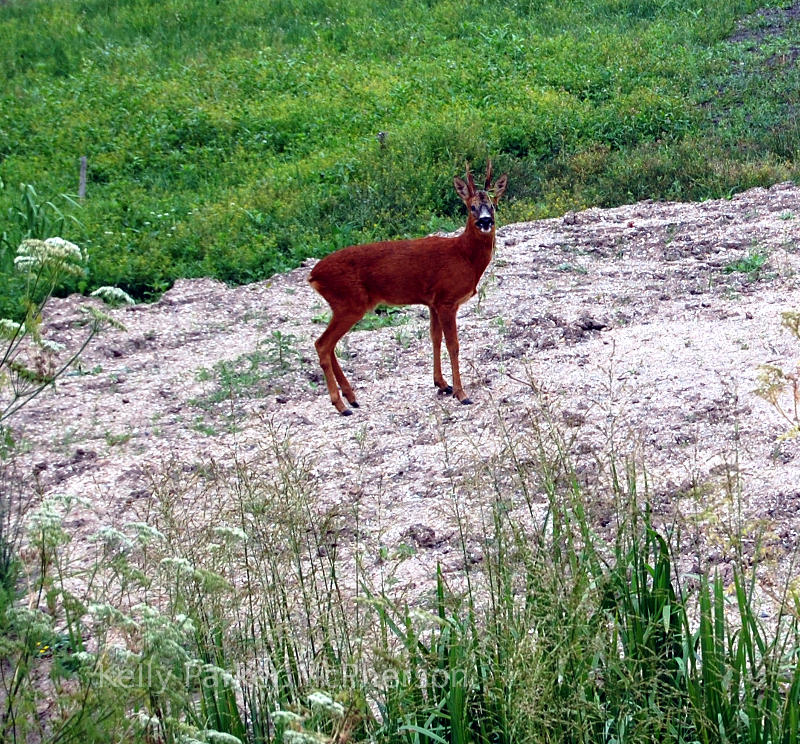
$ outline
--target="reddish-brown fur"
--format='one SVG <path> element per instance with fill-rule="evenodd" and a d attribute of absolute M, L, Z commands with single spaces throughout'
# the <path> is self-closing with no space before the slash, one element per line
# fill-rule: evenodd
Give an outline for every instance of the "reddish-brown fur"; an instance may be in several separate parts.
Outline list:
<path fill-rule="evenodd" d="M 354 393 L 336 358 L 335 347 L 340 338 L 370 310 L 380 303 L 391 305 L 423 304 L 430 309 L 430 328 L 434 360 L 434 383 L 441 393 L 452 393 L 462 404 L 470 403 L 461 383 L 458 360 L 459 349 L 456 321 L 458 307 L 475 294 L 478 282 L 492 257 L 495 241 L 494 208 L 507 187 L 507 174 L 496 181 L 493 195 L 489 194 L 492 168 L 489 161 L 484 190 L 477 190 L 467 167 L 467 182 L 454 178 L 454 186 L 467 207 L 468 216 L 465 231 L 457 237 L 433 236 L 411 240 L 381 242 L 347 247 L 331 254 L 315 265 L 309 276 L 311 286 L 324 297 L 331 307 L 332 317 L 327 328 L 315 344 L 332 403 L 342 415 L 351 413 L 342 400 L 340 392 L 353 407 L 358 407 Z M 441 368 L 441 343 L 443 335 L 450 357 L 453 381 L 452 388 L 443 378 Z"/>

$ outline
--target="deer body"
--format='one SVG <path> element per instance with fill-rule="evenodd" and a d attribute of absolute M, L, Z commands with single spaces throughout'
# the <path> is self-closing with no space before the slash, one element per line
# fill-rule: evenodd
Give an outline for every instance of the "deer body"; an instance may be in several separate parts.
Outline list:
<path fill-rule="evenodd" d="M 434 355 L 434 383 L 441 393 L 452 393 L 462 404 L 470 403 L 461 383 L 458 361 L 459 349 L 455 316 L 459 307 L 476 293 L 477 285 L 492 257 L 495 241 L 494 207 L 506 188 L 507 179 L 504 175 L 496 182 L 494 200 L 484 191 L 476 191 L 471 174 L 467 171 L 468 184 L 456 177 L 454 185 L 468 208 L 468 220 L 464 232 L 456 237 L 433 236 L 411 240 L 387 241 L 347 247 L 330 254 L 315 265 L 309 276 L 310 285 L 325 298 L 332 310 L 331 322 L 315 344 L 332 403 L 342 415 L 351 413 L 342 400 L 342 394 L 352 407 L 358 407 L 354 393 L 336 358 L 335 347 L 339 339 L 370 310 L 379 304 L 396 305 L 422 304 L 430 309 L 431 333 Z M 452 387 L 445 382 L 441 370 L 441 341 L 444 336 L 450 358 L 453 380 Z M 488 190 L 491 178 L 490 163 L 485 184 Z"/>

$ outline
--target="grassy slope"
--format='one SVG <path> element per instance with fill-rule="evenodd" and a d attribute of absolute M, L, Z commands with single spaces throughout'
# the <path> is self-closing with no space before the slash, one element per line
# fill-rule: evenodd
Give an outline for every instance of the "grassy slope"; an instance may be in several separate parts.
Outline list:
<path fill-rule="evenodd" d="M 116 283 L 140 297 L 162 289 L 178 276 L 212 275 L 233 282 L 252 281 L 348 243 L 379 237 L 411 235 L 460 222 L 460 206 L 450 184 L 466 158 L 479 162 L 489 155 L 512 174 L 506 220 L 537 217 L 591 204 L 608 205 L 645 197 L 704 198 L 794 175 L 798 138 L 786 94 L 797 83 L 793 64 L 774 74 L 774 45 L 790 44 L 797 31 L 749 44 L 723 44 L 737 18 L 763 4 L 746 0 L 573 0 L 487 1 L 468 9 L 453 0 L 354 1 L 292 0 L 205 2 L 14 0 L 0 7 L 0 174 L 7 187 L 0 194 L 1 212 L 18 201 L 17 183 L 33 183 L 43 198 L 77 190 L 79 157 L 89 158 L 88 198 L 68 236 L 90 249 L 92 269 L 85 285 Z M 375 139 L 379 130 L 388 133 L 385 148 Z"/>

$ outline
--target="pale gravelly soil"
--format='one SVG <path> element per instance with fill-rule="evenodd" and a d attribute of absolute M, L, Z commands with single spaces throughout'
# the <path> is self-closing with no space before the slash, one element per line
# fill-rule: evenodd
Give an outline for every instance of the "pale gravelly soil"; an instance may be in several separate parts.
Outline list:
<path fill-rule="evenodd" d="M 358 516 L 358 538 L 379 565 L 377 546 L 411 546 L 418 552 L 397 574 L 407 587 L 428 579 L 437 560 L 449 570 L 462 564 L 455 511 L 477 521 L 498 492 L 515 508 L 524 504 L 522 482 L 514 478 L 508 455 L 492 460 L 512 443 L 522 469 L 537 460 L 537 433 L 548 420 L 561 432 L 580 481 L 590 490 L 598 530 L 614 521 L 614 501 L 608 496 L 609 454 L 637 460 L 642 490 L 645 467 L 654 509 L 662 520 L 701 515 L 704 535 L 686 548 L 723 565 L 727 542 L 720 535 L 736 510 L 725 494 L 739 493 L 747 540 L 766 527 L 765 541 L 780 576 L 790 572 L 800 519 L 800 460 L 797 440 L 780 440 L 787 427 L 769 405 L 754 394 L 760 365 L 768 362 L 794 368 L 800 347 L 780 325 L 782 311 L 800 308 L 800 189 L 788 183 L 723 200 L 696 204 L 644 203 L 499 228 L 497 253 L 478 294 L 459 314 L 462 368 L 472 407 L 438 397 L 433 389 L 427 310 L 409 307 L 399 325 L 349 333 L 342 362 L 363 406 L 347 419 L 336 415 L 324 389 L 312 342 L 325 326 L 313 319 L 327 308 L 305 282 L 309 266 L 255 285 L 231 289 L 209 280 L 181 281 L 157 303 L 113 311 L 128 330 L 103 334 L 83 358 L 83 370 L 29 406 L 14 422 L 31 448 L 25 458 L 45 493 L 70 493 L 88 498 L 92 504 L 73 525 L 84 535 L 103 523 L 117 524 L 145 513 L 153 498 L 152 479 L 166 469 L 198 475 L 211 462 L 253 461 L 255 468 L 272 468 L 271 441 L 287 438 L 292 452 L 311 467 L 307 485 L 320 512 Z M 71 321 L 81 298 L 53 302 L 47 335 L 61 340 L 81 333 Z M 250 368 L 242 356 L 256 353 L 251 376 L 234 382 L 232 397 L 220 394 L 219 362 L 237 360 L 240 373 Z M 760 273 L 726 272 L 726 267 L 759 251 L 769 256 Z M 536 475 L 525 483 L 534 515 L 547 503 Z M 468 558 L 480 562 L 480 543 L 470 535 Z M 351 523 L 336 539 L 353 540 L 357 528 Z M 226 496 L 217 492 L 218 515 L 225 512 Z M 276 355 L 283 344 L 285 366 Z"/>

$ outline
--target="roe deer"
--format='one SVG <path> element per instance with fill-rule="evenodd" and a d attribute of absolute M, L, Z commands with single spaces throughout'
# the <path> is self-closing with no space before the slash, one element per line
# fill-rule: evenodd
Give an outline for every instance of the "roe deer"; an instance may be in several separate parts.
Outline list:
<path fill-rule="evenodd" d="M 468 165 L 466 171 L 466 181 L 454 177 L 454 188 L 467 207 L 466 229 L 456 237 L 431 236 L 412 240 L 387 241 L 346 247 L 326 256 L 314 266 L 308 279 L 311 285 L 331 306 L 332 316 L 328 326 L 315 343 L 331 400 L 339 413 L 349 416 L 352 412 L 343 403 L 339 390 L 352 407 L 358 407 L 355 395 L 336 358 L 335 347 L 340 338 L 370 310 L 380 303 L 391 305 L 423 304 L 430 309 L 430 332 L 433 348 L 433 380 L 440 393 L 453 394 L 463 405 L 471 403 L 461 383 L 458 358 L 459 350 L 456 322 L 457 308 L 476 293 L 477 285 L 491 259 L 495 245 L 495 209 L 507 186 L 507 174 L 502 175 L 491 187 L 492 167 L 490 159 L 483 190 L 477 190 Z M 453 385 L 448 385 L 441 372 L 441 343 L 443 333 L 451 363 Z"/>

